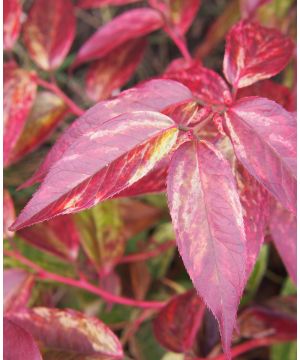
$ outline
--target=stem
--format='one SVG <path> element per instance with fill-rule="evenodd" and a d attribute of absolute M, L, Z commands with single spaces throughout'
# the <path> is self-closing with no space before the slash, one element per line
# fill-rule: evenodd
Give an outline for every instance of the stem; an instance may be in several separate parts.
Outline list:
<path fill-rule="evenodd" d="M 36 78 L 36 80 L 37 84 L 45 88 L 50 90 L 62 99 L 68 106 L 71 112 L 78 116 L 81 116 L 85 111 L 76 105 L 73 101 L 73 100 L 68 97 L 54 82 L 50 83 L 40 78 Z"/>
<path fill-rule="evenodd" d="M 18 253 L 11 251 L 4 250 L 4 255 L 14 258 L 19 261 L 23 264 L 26 265 L 36 272 L 37 272 L 37 278 L 41 279 L 52 280 L 56 282 L 72 286 L 77 288 L 82 289 L 102 297 L 105 301 L 130 306 L 146 309 L 159 309 L 165 306 L 166 302 L 146 301 L 140 301 L 132 299 L 111 294 L 104 290 L 91 284 L 83 279 L 78 280 L 66 277 L 53 273 L 49 272 L 45 270 L 22 255 Z"/>
<path fill-rule="evenodd" d="M 192 57 L 186 45 L 185 40 L 184 38 L 174 32 L 174 30 L 169 27 L 168 26 L 165 30 L 167 34 L 168 34 L 180 51 L 182 55 L 187 62 L 190 62 L 192 59 Z"/>
<path fill-rule="evenodd" d="M 124 256 L 119 260 L 118 260 L 117 264 L 129 263 L 134 262 L 143 261 L 161 254 L 161 252 L 165 251 L 174 246 L 175 246 L 175 244 L 173 240 L 172 240 L 158 246 L 154 249 L 147 252 L 135 254 Z"/>

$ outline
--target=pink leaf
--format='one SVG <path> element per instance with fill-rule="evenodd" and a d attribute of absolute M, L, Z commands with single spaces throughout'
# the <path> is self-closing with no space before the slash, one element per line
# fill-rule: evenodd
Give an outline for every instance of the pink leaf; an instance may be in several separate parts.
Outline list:
<path fill-rule="evenodd" d="M 22 9 L 21 5 L 20 0 L 4 0 L 3 5 L 3 46 L 5 50 L 11 50 L 19 36 L 21 28 L 21 21 Z"/>
<path fill-rule="evenodd" d="M 123 358 L 123 353 L 121 345 L 118 339 L 109 328 L 98 319 L 86 316 L 78 312 L 71 310 L 52 309 L 43 307 L 37 307 L 21 313 L 10 315 L 9 319 L 31 333 L 37 341 L 39 341 L 45 348 L 50 349 L 69 351 L 77 354 L 86 355 L 104 355 L 108 357 L 119 358 Z"/>
<path fill-rule="evenodd" d="M 69 214 L 61 217 L 53 219 L 47 222 L 30 227 L 19 231 L 18 234 L 29 243 L 41 249 L 67 260 L 75 260 L 77 257 L 80 240 L 80 235 L 73 219 Z"/>
<path fill-rule="evenodd" d="M 30 10 L 27 21 L 24 26 L 24 42 L 31 57 L 39 67 L 46 71 L 54 70 L 61 65 L 65 57 L 69 51 L 75 36 L 76 22 L 73 6 L 71 0 L 54 0 L 50 1 L 46 0 L 40 0 L 34 2 Z"/>
<path fill-rule="evenodd" d="M 173 27 L 182 35 L 186 33 L 195 18 L 200 7 L 201 1 L 199 0 L 188 0 L 190 1 L 182 0 L 148 0 L 149 4 L 154 8 L 161 11 L 164 15 L 167 21 L 167 26 Z"/>
<path fill-rule="evenodd" d="M 56 143 L 51 150 L 43 163 L 34 175 L 22 187 L 29 186 L 42 180 L 54 163 L 62 157 L 64 153 L 80 136 L 94 128 L 97 124 L 100 125 L 114 117 L 126 112 L 143 110 L 160 111 L 169 106 L 192 98 L 190 91 L 182 85 L 170 80 L 151 80 L 133 88 L 123 92 L 115 99 L 101 102 L 90 109 L 67 129 L 67 130 Z"/>
<path fill-rule="evenodd" d="M 240 200 L 244 211 L 243 215 L 246 237 L 247 259 L 246 274 L 247 278 L 250 276 L 257 259 L 259 252 L 264 241 L 265 231 L 269 217 L 269 198 L 268 193 L 245 169 L 240 165 L 237 173 L 239 189 Z"/>
<path fill-rule="evenodd" d="M 163 20 L 158 11 L 147 8 L 130 10 L 118 16 L 102 27 L 86 41 L 80 49 L 76 57 L 72 66 L 73 68 L 78 66 L 85 62 L 102 58 L 121 45 L 131 40 L 139 38 L 161 28 L 163 25 Z"/>
<path fill-rule="evenodd" d="M 288 63 L 293 55 L 294 47 L 293 42 L 288 38 L 275 29 L 266 28 L 254 22 L 241 21 L 232 27 L 227 36 L 223 67 L 226 78 L 235 88 L 240 88 L 248 86 L 260 80 L 267 79 L 279 73 Z"/>
<path fill-rule="evenodd" d="M 172 351 L 183 353 L 187 352 L 193 345 L 193 341 L 201 325 L 205 307 L 201 299 L 197 295 L 194 290 L 192 290 L 180 295 L 174 296 L 158 314 L 153 323 L 154 334 L 158 340 L 163 346 Z"/>
<path fill-rule="evenodd" d="M 276 102 L 289 111 L 293 111 L 293 107 L 291 106 L 292 98 L 292 94 L 289 88 L 283 85 L 277 83 L 271 80 L 264 80 L 256 83 L 250 86 L 239 89 L 237 94 L 237 98 L 240 98 L 252 96 L 257 96 L 270 99 Z"/>
<path fill-rule="evenodd" d="M 230 137 L 237 157 L 250 174 L 259 182 L 288 209 L 294 212 L 296 208 L 296 124 L 295 117 L 273 101 L 256 97 L 242 98 L 225 113 L 226 123 L 226 131 Z"/>
<path fill-rule="evenodd" d="M 97 101 L 105 99 L 111 95 L 113 91 L 117 89 L 126 83 L 134 73 L 141 60 L 145 50 L 146 44 L 145 39 L 137 39 L 128 42 L 111 52 L 106 56 L 99 60 L 98 60 L 91 64 L 86 75 L 86 90 L 88 95 L 92 100 Z"/>
<path fill-rule="evenodd" d="M 4 120 L 4 138 L 3 145 L 4 165 L 9 165 L 10 163 L 9 156 L 22 132 L 26 120 L 35 98 L 37 85 L 34 79 L 34 73 L 17 67 L 12 61 L 8 63 L 4 64 Z"/>
<path fill-rule="evenodd" d="M 51 218 L 57 215 L 75 212 L 91 207 L 99 202 L 112 197 L 133 184 L 142 178 L 155 167 L 155 165 L 169 153 L 177 140 L 178 130 L 175 123 L 167 116 L 154 112 L 139 111 L 123 114 L 96 126 L 77 139 L 64 154 L 62 158 L 53 165 L 40 188 L 14 223 L 13 229 L 19 229 Z"/>
<path fill-rule="evenodd" d="M 4 317 L 3 324 L 3 338 L 4 356 L 4 360 L 42 360 L 42 357 L 38 348 L 38 347 L 33 338 L 27 331 L 10 320 Z"/>
<path fill-rule="evenodd" d="M 81 8 L 87 9 L 90 8 L 96 8 L 109 5 L 125 5 L 138 2 L 142 0 L 78 0 L 77 6 Z"/>
<path fill-rule="evenodd" d="M 177 59 L 171 63 L 164 74 L 164 78 L 175 80 L 182 83 L 190 89 L 195 97 L 206 104 L 220 104 L 224 103 L 226 99 L 231 99 L 230 91 L 226 83 L 219 74 L 214 71 L 207 68 L 203 67 L 199 61 L 195 60 L 190 64 L 178 67 L 177 64 L 182 59 Z"/>
<path fill-rule="evenodd" d="M 26 307 L 31 295 L 31 291 L 34 283 L 34 278 L 32 274 L 30 274 L 23 270 L 19 269 L 8 269 L 3 271 L 3 299 L 4 311 L 5 313 L 14 312 L 22 310 Z"/>
<path fill-rule="evenodd" d="M 295 216 L 283 208 L 278 204 L 272 204 L 271 211 L 270 228 L 273 240 L 280 256 L 290 276 L 296 285 L 297 282 L 297 220 Z"/>
<path fill-rule="evenodd" d="M 15 220 L 16 215 L 13 201 L 8 190 L 4 189 L 3 194 L 3 237 L 6 238 L 13 237 L 14 233 L 8 230 L 10 226 Z"/>
<path fill-rule="evenodd" d="M 246 248 L 242 211 L 233 175 L 229 165 L 220 152 L 211 144 L 205 141 L 184 143 L 174 154 L 170 165 L 167 186 L 168 199 L 173 225 L 175 229 L 178 247 L 186 268 L 199 294 L 218 320 L 221 334 L 224 351 L 229 354 L 232 332 L 234 327 L 238 304 L 245 284 Z"/>

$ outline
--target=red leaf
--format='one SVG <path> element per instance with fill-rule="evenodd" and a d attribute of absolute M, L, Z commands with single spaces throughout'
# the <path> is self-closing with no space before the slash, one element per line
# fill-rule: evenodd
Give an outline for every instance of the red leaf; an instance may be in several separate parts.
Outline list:
<path fill-rule="evenodd" d="M 201 325 L 205 307 L 202 301 L 195 292 L 196 291 L 192 290 L 180 295 L 174 296 L 158 314 L 153 323 L 154 334 L 161 345 L 174 352 L 185 353 L 193 346 L 193 341 Z"/>
<path fill-rule="evenodd" d="M 260 80 L 267 79 L 279 73 L 289 62 L 293 54 L 294 46 L 292 41 L 275 29 L 266 28 L 255 22 L 251 22 L 241 21 L 232 27 L 227 36 L 223 67 L 226 78 L 235 88 L 240 88 L 248 86 Z"/>
<path fill-rule="evenodd" d="M 10 226 L 15 220 L 16 215 L 15 214 L 15 210 L 13 201 L 8 190 L 4 189 L 3 194 L 3 238 L 7 238 L 11 237 L 15 234 L 14 233 L 8 230 Z"/>
<path fill-rule="evenodd" d="M 168 199 L 172 220 L 176 235 L 179 250 L 186 268 L 199 294 L 218 320 L 221 334 L 224 351 L 228 354 L 238 305 L 245 284 L 246 250 L 245 237 L 241 206 L 231 168 L 220 152 L 212 145 L 204 141 L 195 143 L 189 142 L 182 145 L 174 154 L 170 165 L 167 185 Z"/>
<path fill-rule="evenodd" d="M 68 215 L 53 219 L 47 222 L 30 227 L 19 231 L 18 234 L 29 243 L 41 249 L 67 260 L 75 260 L 77 257 L 80 240 L 80 235 L 71 216 Z"/>
<path fill-rule="evenodd" d="M 296 208 L 296 124 L 295 117 L 273 101 L 256 97 L 242 98 L 225 113 L 227 132 L 230 137 L 233 144 L 236 155 L 240 161 L 249 172 L 259 182 L 287 208 L 294 212 Z"/>
<path fill-rule="evenodd" d="M 146 8 L 142 8 L 138 9 L 130 10 L 116 17 L 111 21 L 102 27 L 86 41 L 80 49 L 76 57 L 72 66 L 74 68 L 86 62 L 102 58 L 107 55 L 113 50 L 124 44 L 130 40 L 140 38 L 162 27 L 163 25 L 163 20 L 158 11 Z"/>
<path fill-rule="evenodd" d="M 265 81 L 260 81 L 250 86 L 239 89 L 237 94 L 237 98 L 240 98 L 252 96 L 257 96 L 270 99 L 276 102 L 282 106 L 288 111 L 292 111 L 294 110 L 291 105 L 292 99 L 292 95 L 291 91 L 287 87 L 277 83 L 271 80 L 263 80 Z"/>
<path fill-rule="evenodd" d="M 5 50 L 11 50 L 19 36 L 21 28 L 21 22 L 22 8 L 20 0 L 4 0 L 3 5 L 3 46 Z"/>
<path fill-rule="evenodd" d="M 4 313 L 13 312 L 22 310 L 26 307 L 31 295 L 31 291 L 34 283 L 34 279 L 32 275 L 23 270 L 19 269 L 8 269 L 3 271 L 3 291 Z"/>
<path fill-rule="evenodd" d="M 295 318 L 285 313 L 280 312 L 270 309 L 262 307 L 252 307 L 245 310 L 239 318 L 238 321 L 240 335 L 247 338 L 255 338 L 270 337 L 275 338 L 281 341 L 284 341 L 296 339 L 297 335 L 297 323 Z"/>
<path fill-rule="evenodd" d="M 100 125 L 114 117 L 126 112 L 144 110 L 161 111 L 172 104 L 178 103 L 193 98 L 189 90 L 180 84 L 170 80 L 151 80 L 129 90 L 122 92 L 116 99 L 100 102 L 90 109 L 67 129 L 67 130 L 56 143 L 51 150 L 43 163 L 34 175 L 21 187 L 26 187 L 41 181 L 52 166 L 56 162 L 62 157 L 64 153 L 80 136 L 94 128 L 97 124 Z"/>
<path fill-rule="evenodd" d="M 22 132 L 25 122 L 33 103 L 36 95 L 36 90 L 37 86 L 34 80 L 34 72 L 29 72 L 20 68 L 16 67 L 15 63 L 10 62 L 5 64 L 4 65 L 4 138 L 3 145 L 4 161 L 4 165 L 9 165 L 9 158 L 11 152 Z"/>
<path fill-rule="evenodd" d="M 278 252 L 290 276 L 296 285 L 297 281 L 297 220 L 295 216 L 283 208 L 278 204 L 274 204 L 271 208 L 270 230 L 271 230 L 272 237 Z"/>
<path fill-rule="evenodd" d="M 111 52 L 106 56 L 95 62 L 90 66 L 86 75 L 86 90 L 88 95 L 92 100 L 97 101 L 105 99 L 111 95 L 113 91 L 117 89 L 126 83 L 134 73 L 142 58 L 147 44 L 145 39 L 137 39 L 128 42 Z"/>
<path fill-rule="evenodd" d="M 195 18 L 200 7 L 201 1 L 199 0 L 192 0 L 188 1 L 184 0 L 148 0 L 149 4 L 163 13 L 167 21 L 167 26 L 173 27 L 182 35 L 186 33 Z"/>
<path fill-rule="evenodd" d="M 207 68 L 203 67 L 199 61 L 195 60 L 191 63 L 178 67 L 182 62 L 180 58 L 171 63 L 164 74 L 164 78 L 175 80 L 182 83 L 190 89 L 195 97 L 206 104 L 223 104 L 227 99 L 231 99 L 230 91 L 226 83 L 219 74 L 214 71 Z"/>
<path fill-rule="evenodd" d="M 268 2 L 270 2 L 270 0 L 240 0 L 240 9 L 242 17 L 243 18 L 250 18 L 254 16 L 258 8 Z"/>
<path fill-rule="evenodd" d="M 241 166 L 239 166 L 238 176 L 238 180 L 240 200 L 244 211 L 243 215 L 246 237 L 247 259 L 246 274 L 247 278 L 250 276 L 257 259 L 261 247 L 264 241 L 265 231 L 269 217 L 269 197 L 268 193 L 245 169 Z"/>
<path fill-rule="evenodd" d="M 138 111 L 123 114 L 96 126 L 78 139 L 51 168 L 42 185 L 17 219 L 12 228 L 19 229 L 48 219 L 57 215 L 75 212 L 91 207 L 99 202 L 112 197 L 133 184 L 153 169 L 156 164 L 170 152 L 177 139 L 178 131 L 174 123 L 169 117 L 155 112 Z"/>
<path fill-rule="evenodd" d="M 122 348 L 118 339 L 106 325 L 96 318 L 88 317 L 78 312 L 71 310 L 62 310 L 39 307 L 20 313 L 10 315 L 10 319 L 33 335 L 35 339 L 48 349 L 62 350 L 69 351 L 83 355 L 100 355 L 111 356 L 115 358 L 123 358 L 123 353 Z"/>
<path fill-rule="evenodd" d="M 50 92 L 42 91 L 37 94 L 35 102 L 27 120 L 24 128 L 10 156 L 10 163 L 15 163 L 27 154 L 31 152 L 41 145 L 51 134 L 56 127 L 64 118 L 68 111 L 66 104 L 57 96 Z"/>
<path fill-rule="evenodd" d="M 36 64 L 44 70 L 48 71 L 53 70 L 60 66 L 69 51 L 75 36 L 76 24 L 74 13 L 74 9 L 71 0 L 54 0 L 50 1 L 46 0 L 40 0 L 34 2 L 32 7 L 29 12 L 28 19 L 24 26 L 24 42 L 28 50 L 29 54 Z"/>
<path fill-rule="evenodd" d="M 138 2 L 142 0 L 78 0 L 77 6 L 81 8 L 87 9 L 90 8 L 98 8 L 103 6 L 112 5 L 125 5 Z"/>
<path fill-rule="evenodd" d="M 3 338 L 4 356 L 4 360 L 42 360 L 42 357 L 36 344 L 32 336 L 24 329 L 8 319 L 4 317 L 3 324 Z"/>

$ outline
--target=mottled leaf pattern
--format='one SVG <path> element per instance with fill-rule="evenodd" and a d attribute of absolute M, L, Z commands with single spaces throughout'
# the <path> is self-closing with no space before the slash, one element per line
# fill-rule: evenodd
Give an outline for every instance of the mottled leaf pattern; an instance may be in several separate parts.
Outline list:
<path fill-rule="evenodd" d="M 4 165 L 9 165 L 10 154 L 22 132 L 26 120 L 35 99 L 37 86 L 34 78 L 35 74 L 33 73 L 17 67 L 15 63 L 11 62 L 4 64 L 4 89 L 3 110 L 4 134 L 3 149 Z"/>
<path fill-rule="evenodd" d="M 225 113 L 227 133 L 230 137 L 233 144 L 236 155 L 240 161 L 247 170 L 253 176 L 274 196 L 287 208 L 294 212 L 296 207 L 296 124 L 295 117 L 273 101 L 257 97 L 243 98 L 237 102 Z"/>
<path fill-rule="evenodd" d="M 73 6 L 71 0 L 39 0 L 34 2 L 30 10 L 27 21 L 24 26 L 24 42 L 31 57 L 38 66 L 47 71 L 53 70 L 61 65 L 71 46 L 75 36 L 75 31 L 76 23 Z"/>
<path fill-rule="evenodd" d="M 279 254 L 290 276 L 296 285 L 297 282 L 297 220 L 295 216 L 283 208 L 278 204 L 273 203 L 271 207 L 270 229 L 273 240 Z"/>
<path fill-rule="evenodd" d="M 12 237 L 15 234 L 9 230 L 10 225 L 15 221 L 15 217 L 16 217 L 14 205 L 13 201 L 9 192 L 7 189 L 4 189 L 3 194 L 3 237 L 6 238 Z"/>
<path fill-rule="evenodd" d="M 169 350 L 177 352 L 187 352 L 193 345 L 190 340 L 193 341 L 201 325 L 205 307 L 202 301 L 196 293 L 194 289 L 185 293 L 173 297 L 163 309 L 158 314 L 154 320 L 153 326 L 154 334 L 160 343 Z"/>
<path fill-rule="evenodd" d="M 111 21 L 102 27 L 86 41 L 80 49 L 73 64 L 73 68 L 85 62 L 102 58 L 107 55 L 113 50 L 130 40 L 140 38 L 162 27 L 163 23 L 162 16 L 155 10 L 148 8 L 143 8 L 139 9 L 130 10 L 116 17 Z"/>
<path fill-rule="evenodd" d="M 4 0 L 3 3 L 3 46 L 5 50 L 11 50 L 15 43 L 18 38 L 21 28 L 21 19 L 22 9 L 20 0 Z"/>
<path fill-rule="evenodd" d="M 9 317 L 13 322 L 22 327 L 33 335 L 33 337 L 45 347 L 49 349 L 61 350 L 74 352 L 83 355 L 99 355 L 110 356 L 114 358 L 123 358 L 123 353 L 122 348 L 118 339 L 106 325 L 96 318 L 88 317 L 78 312 L 71 310 L 61 310 L 42 307 L 38 307 L 20 313 L 14 314 Z"/>
<path fill-rule="evenodd" d="M 232 172 L 228 163 L 214 146 L 204 141 L 184 143 L 173 155 L 170 166 L 167 185 L 168 201 L 173 224 L 176 232 L 176 237 L 179 250 L 186 268 L 198 292 L 217 319 L 219 323 L 224 350 L 228 355 L 238 304 L 245 284 L 246 252 L 245 236 L 241 206 Z"/>
<path fill-rule="evenodd" d="M 7 318 L 4 318 L 3 323 L 3 336 L 4 360 L 43 360 L 37 345 L 34 340 L 31 334 L 15 323 Z"/>
<path fill-rule="evenodd" d="M 103 123 L 125 112 L 145 110 L 157 111 L 161 111 L 169 106 L 192 98 L 192 94 L 187 88 L 180 84 L 171 80 L 151 80 L 139 86 L 123 92 L 115 99 L 101 102 L 91 108 L 75 122 L 70 127 L 61 137 L 56 143 L 51 150 L 43 163 L 31 179 L 23 185 L 25 187 L 41 181 L 54 163 L 62 157 L 64 153 L 80 136 L 94 128 L 98 123 L 99 127 Z"/>
<path fill-rule="evenodd" d="M 143 56 L 146 45 L 145 39 L 135 39 L 137 40 L 132 40 L 116 49 L 112 51 L 106 56 L 101 59 L 94 62 L 89 68 L 85 78 L 87 95 L 93 100 L 98 101 L 103 100 L 107 98 L 112 94 L 113 90 L 116 90 L 127 82 L 135 71 Z"/>
<path fill-rule="evenodd" d="M 294 47 L 292 41 L 287 37 L 283 35 L 277 30 L 263 27 L 255 22 L 241 21 L 232 27 L 227 36 L 223 67 L 224 73 L 227 80 L 236 88 L 241 88 L 252 84 L 260 80 L 267 79 L 279 73 L 288 63 L 292 56 Z"/>
<path fill-rule="evenodd" d="M 80 237 L 73 218 L 69 215 L 65 215 L 31 227 L 20 230 L 18 233 L 21 237 L 29 243 L 45 251 L 47 251 L 66 260 L 73 261 L 76 259 L 78 253 L 78 249 L 80 241 Z"/>
<path fill-rule="evenodd" d="M 138 111 L 120 115 L 116 118 L 109 120 L 83 135 L 65 152 L 63 157 L 53 165 L 40 188 L 19 216 L 14 225 L 14 229 L 16 229 L 49 219 L 53 216 L 75 212 L 91 207 L 99 202 L 112 197 L 136 182 L 152 170 L 157 163 L 169 153 L 177 140 L 178 132 L 176 125 L 169 117 L 155 112 Z"/>
<path fill-rule="evenodd" d="M 27 120 L 24 128 L 10 156 L 10 163 L 13 163 L 19 160 L 27 154 L 31 152 L 41 145 L 51 134 L 56 127 L 64 118 L 68 111 L 67 107 L 61 98 L 50 92 L 46 91 L 40 91 L 37 96 Z"/>

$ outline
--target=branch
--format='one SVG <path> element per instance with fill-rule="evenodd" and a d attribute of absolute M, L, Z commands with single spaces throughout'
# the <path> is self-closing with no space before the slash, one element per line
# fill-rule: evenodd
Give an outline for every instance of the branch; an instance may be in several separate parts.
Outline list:
<path fill-rule="evenodd" d="M 23 264 L 27 266 L 33 270 L 37 273 L 37 278 L 44 280 L 52 280 L 56 282 L 72 286 L 81 289 L 85 290 L 89 292 L 97 295 L 105 300 L 105 301 L 135 307 L 146 309 L 159 309 L 165 306 L 166 302 L 148 301 L 140 301 L 124 297 L 117 296 L 110 293 L 102 289 L 97 286 L 97 287 L 83 279 L 78 280 L 71 278 L 65 277 L 58 274 L 52 273 L 45 270 L 22 255 L 18 253 L 11 251 L 4 250 L 4 255 L 8 256 L 17 260 Z"/>
<path fill-rule="evenodd" d="M 71 112 L 78 116 L 81 116 L 85 111 L 76 105 L 73 101 L 73 100 L 68 97 L 54 82 L 50 83 L 42 79 L 37 77 L 36 80 L 37 84 L 45 88 L 50 90 L 63 100 L 68 106 Z"/>

